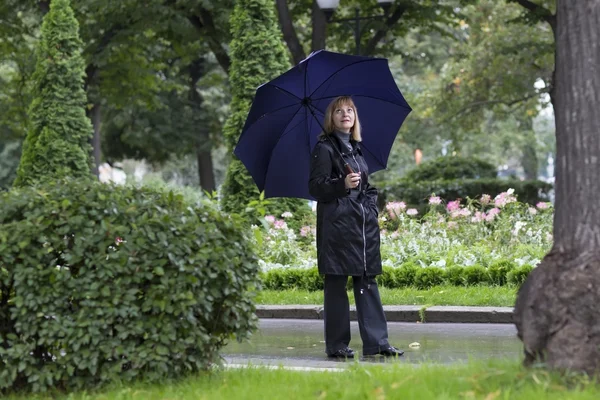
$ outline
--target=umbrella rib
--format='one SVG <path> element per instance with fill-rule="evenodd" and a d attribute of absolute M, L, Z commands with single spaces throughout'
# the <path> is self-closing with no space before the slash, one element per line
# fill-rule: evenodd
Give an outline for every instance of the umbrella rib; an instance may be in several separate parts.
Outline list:
<path fill-rule="evenodd" d="M 399 104 L 396 103 L 389 100 L 382 99 L 374 96 L 364 95 L 352 95 L 353 97 L 357 97 L 368 98 L 377 100 L 388 103 L 393 104 L 400 107 L 406 108 L 412 111 L 412 110 L 409 105 L 407 108 L 405 105 Z M 333 95 L 331 96 L 326 96 L 318 98 L 313 99 L 311 100 L 316 101 L 331 98 L 337 97 L 340 95 Z"/>
<path fill-rule="evenodd" d="M 303 100 L 302 99 L 291 92 L 287 90 L 275 85 L 271 83 L 267 83 L 266 85 L 270 86 L 287 94 L 288 94 L 293 97 L 299 100 Z"/>
<path fill-rule="evenodd" d="M 241 139 L 244 135 L 248 131 L 250 127 L 257 123 L 261 120 L 269 115 L 277 112 L 290 107 L 298 106 L 299 104 L 295 103 L 297 104 L 293 104 L 282 107 L 265 113 L 255 120 L 248 128 L 243 131 L 240 137 L 239 141 L 241 141 Z"/>
<path fill-rule="evenodd" d="M 333 77 L 345 69 L 359 63 L 368 62 L 381 61 L 386 59 L 374 58 L 368 58 L 370 59 L 360 60 L 356 61 L 344 66 L 333 73 L 329 75 L 329 77 L 322 82 L 316 89 L 312 91 L 311 96 L 317 91 L 327 82 Z"/>

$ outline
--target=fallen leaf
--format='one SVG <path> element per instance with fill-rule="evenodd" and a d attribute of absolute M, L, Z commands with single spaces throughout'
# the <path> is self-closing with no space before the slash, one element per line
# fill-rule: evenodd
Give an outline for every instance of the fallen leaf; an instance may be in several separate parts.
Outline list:
<path fill-rule="evenodd" d="M 411 343 L 409 345 L 410 348 L 420 348 L 421 345 L 419 344 L 421 343 L 415 342 Z"/>
<path fill-rule="evenodd" d="M 294 349 L 294 347 L 287 347 L 288 350 L 290 350 Z"/>
<path fill-rule="evenodd" d="M 489 393 L 485 398 L 485 400 L 493 400 L 497 398 L 501 393 L 500 389 L 499 391 L 498 389 L 497 391 Z"/>

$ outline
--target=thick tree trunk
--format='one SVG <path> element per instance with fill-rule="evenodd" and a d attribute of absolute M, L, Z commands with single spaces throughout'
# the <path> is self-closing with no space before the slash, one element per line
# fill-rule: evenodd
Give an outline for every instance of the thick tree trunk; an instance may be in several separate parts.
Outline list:
<path fill-rule="evenodd" d="M 600 2 L 596 0 L 557 0 L 557 49 L 555 106 L 557 149 L 556 174 L 556 205 L 554 221 L 554 246 L 538 267 L 534 269 L 520 290 L 515 307 L 515 322 L 519 336 L 523 342 L 527 364 L 537 360 L 545 361 L 551 369 L 583 371 L 592 374 L 600 372 L 600 270 L 600 208 L 597 203 L 600 192 L 600 54 Z"/>

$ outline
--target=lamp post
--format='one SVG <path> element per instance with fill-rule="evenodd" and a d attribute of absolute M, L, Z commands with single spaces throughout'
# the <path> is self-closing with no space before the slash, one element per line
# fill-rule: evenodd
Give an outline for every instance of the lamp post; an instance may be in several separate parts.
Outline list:
<path fill-rule="evenodd" d="M 356 47 L 355 54 L 360 56 L 360 43 L 362 35 L 361 26 L 361 21 L 367 21 L 380 20 L 384 18 L 391 5 L 394 0 L 377 0 L 377 3 L 384 9 L 384 15 L 368 16 L 360 16 L 360 9 L 356 7 L 355 12 L 355 16 L 351 18 L 337 19 L 332 19 L 333 14 L 339 5 L 340 0 L 317 0 L 318 5 L 325 15 L 327 23 L 347 23 L 353 31 Z"/>

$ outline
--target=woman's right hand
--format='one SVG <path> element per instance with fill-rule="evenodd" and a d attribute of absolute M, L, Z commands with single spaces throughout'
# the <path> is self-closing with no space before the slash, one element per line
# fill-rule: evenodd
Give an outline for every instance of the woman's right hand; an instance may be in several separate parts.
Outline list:
<path fill-rule="evenodd" d="M 346 189 L 352 189 L 358 187 L 360 180 L 360 174 L 358 173 L 351 173 L 346 176 L 345 181 L 345 185 Z"/>

